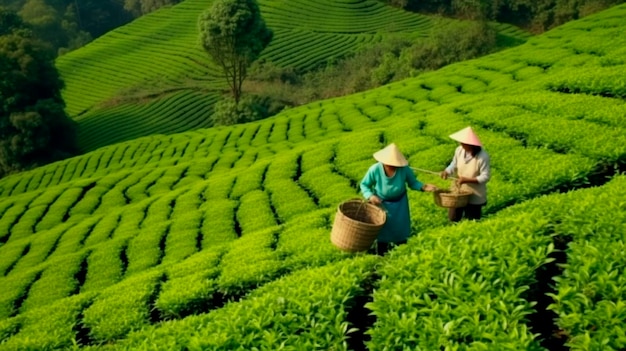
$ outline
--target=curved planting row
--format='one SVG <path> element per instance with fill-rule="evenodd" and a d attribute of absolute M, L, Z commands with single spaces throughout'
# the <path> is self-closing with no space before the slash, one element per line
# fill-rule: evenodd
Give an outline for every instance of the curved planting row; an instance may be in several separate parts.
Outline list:
<path fill-rule="evenodd" d="M 89 110 L 96 104 L 113 98 L 125 90 L 139 86 L 142 90 L 150 89 L 142 86 L 149 82 L 153 85 L 163 81 L 168 86 L 177 85 L 184 77 L 214 77 L 216 70 L 205 60 L 206 56 L 196 44 L 197 38 L 196 20 L 198 15 L 207 5 L 199 1 L 187 1 L 171 8 L 165 8 L 150 15 L 138 19 L 128 26 L 119 28 L 93 42 L 88 46 L 59 58 L 56 62 L 66 84 L 64 95 L 68 113 L 73 116 Z M 145 57 L 150 57 L 149 63 Z"/>
<path fill-rule="evenodd" d="M 56 63 L 66 84 L 63 96 L 67 106 L 66 110 L 79 124 L 79 145 L 84 152 L 104 145 L 154 133 L 170 133 L 210 126 L 205 123 L 189 123 L 189 114 L 196 112 L 195 107 L 202 105 L 208 114 L 215 97 L 226 87 L 220 72 L 197 43 L 197 17 L 211 5 L 199 0 L 189 0 L 175 6 L 162 9 L 115 30 L 81 49 L 60 57 Z M 400 35 L 406 38 L 425 36 L 432 27 L 432 20 L 427 17 L 395 9 L 373 0 L 354 2 L 333 2 L 314 3 L 303 1 L 286 3 L 271 1 L 261 1 L 260 6 L 267 23 L 275 31 L 273 40 L 260 59 L 284 67 L 306 71 L 359 50 L 364 45 Z M 189 112 L 181 116 L 164 107 L 172 101 L 169 97 L 172 91 L 206 91 L 205 97 L 200 94 L 185 104 L 179 103 L 176 110 Z M 95 130 L 110 130 L 113 138 L 104 135 L 93 138 Z M 167 117 L 170 122 L 147 126 L 148 121 L 153 122 L 156 115 L 160 121 Z M 505 25 L 501 30 L 510 31 Z"/>
<path fill-rule="evenodd" d="M 260 3 L 263 15 L 269 23 L 275 24 L 278 28 L 282 27 L 291 28 L 305 28 L 321 32 L 357 33 L 374 32 L 382 30 L 389 31 L 424 31 L 432 28 L 432 22 L 429 17 L 414 14 L 387 6 L 380 2 L 368 0 L 364 0 L 350 3 L 346 1 L 323 1 L 313 2 L 302 0 L 286 2 L 269 0 Z"/>
<path fill-rule="evenodd" d="M 371 35 L 361 34 L 318 33 L 300 30 L 275 30 L 276 37 L 265 50 L 263 55 L 274 64 L 283 67 L 296 67 L 302 70 L 308 70 L 314 68 L 322 63 L 335 59 L 340 58 L 359 49 L 363 45 L 379 40 Z M 306 48 L 308 52 L 307 55 L 302 55 L 302 51 Z"/>
<path fill-rule="evenodd" d="M 397 250 L 379 272 L 385 278 L 373 295 L 374 301 L 368 305 L 376 318 L 371 333 L 370 349 L 401 348 L 421 349 L 456 348 L 488 349 L 495 345 L 502 350 L 550 350 L 568 347 L 574 350 L 607 349 L 618 350 L 626 346 L 619 326 L 626 310 L 622 301 L 624 294 L 623 255 L 616 253 L 623 249 L 624 220 L 614 215 L 623 212 L 625 206 L 617 199 L 624 196 L 625 177 L 620 176 L 607 185 L 599 188 L 540 198 L 509 209 L 482 223 L 468 223 L 452 228 L 424 232 L 402 249 Z M 557 286 L 551 290 L 553 277 Z M 564 267 L 563 277 L 557 276 Z M 546 298 L 553 300 L 549 306 Z M 615 256 L 605 254 L 614 251 Z"/>
<path fill-rule="evenodd" d="M 574 349 L 624 348 L 619 322 L 623 312 L 621 241 L 623 229 L 624 165 L 624 100 L 606 96 L 552 91 L 550 83 L 582 68 L 545 55 L 567 40 L 567 28 L 577 37 L 577 22 L 559 29 L 560 38 L 545 36 L 536 48 L 532 44 L 481 60 L 476 60 L 361 94 L 313 103 L 255 123 L 127 141 L 81 156 L 0 180 L 0 317 L 0 350 L 53 348 L 207 350 L 266 348 L 319 349 L 448 348 L 553 349 L 565 345 Z M 430 194 L 409 192 L 414 238 L 385 258 L 343 254 L 333 247 L 328 238 L 338 203 L 358 196 L 358 182 L 373 161 L 371 153 L 395 141 L 414 167 L 439 171 L 448 163 L 456 144 L 446 136 L 472 123 L 493 160 L 485 220 L 448 226 L 445 211 L 435 206 Z M 541 61 L 559 63 L 557 68 L 548 67 L 530 79 L 514 79 L 516 73 Z M 433 175 L 417 173 L 418 179 L 446 188 L 449 184 Z M 626 39 L 607 34 L 603 38 L 619 50 Z M 625 13 L 624 5 L 597 16 L 610 18 Z M 600 61 L 591 60 L 583 69 L 593 69 Z M 475 65 L 465 77 L 457 71 Z"/>
<path fill-rule="evenodd" d="M 207 88 L 220 89 L 224 84 L 219 78 L 216 68 L 197 44 L 197 32 L 196 23 L 198 15 L 209 6 L 204 1 L 190 0 L 170 8 L 166 8 L 141 18 L 126 26 L 115 30 L 86 47 L 59 58 L 56 63 L 66 83 L 64 94 L 68 113 L 74 116 L 90 110 L 98 103 L 114 98 L 126 89 L 151 90 L 146 84 L 170 88 L 188 84 L 185 79 L 208 79 Z M 367 29 L 358 31 L 387 31 L 385 28 L 388 22 L 399 15 L 412 21 L 400 29 L 404 31 L 422 31 L 428 28 L 423 26 L 424 17 L 386 7 L 374 0 L 367 3 L 376 4 L 377 12 L 368 17 L 370 19 L 383 18 L 379 12 L 387 13 L 386 22 L 369 24 Z M 320 30 L 320 25 L 324 25 L 327 21 L 319 21 L 310 29 L 297 24 L 305 21 L 311 13 L 304 10 L 299 10 L 287 18 L 282 14 L 278 17 L 273 17 L 268 13 L 267 22 L 270 27 L 278 29 L 274 41 L 281 42 L 280 22 L 289 19 L 296 19 L 297 23 L 286 28 L 290 30 L 305 29 L 302 34 L 308 36 Z M 347 10 L 328 3 L 324 13 L 329 14 L 337 12 L 340 19 L 353 17 L 349 27 L 353 27 L 359 22 L 367 19 L 359 19 L 359 13 L 367 13 L 367 8 L 355 8 Z M 308 50 L 326 47 L 322 42 L 312 46 L 303 46 L 293 54 L 301 58 L 292 61 L 313 61 L 308 58 Z M 272 8 L 270 3 L 260 2 L 261 8 L 264 16 Z M 273 61 L 276 57 L 264 55 L 264 60 Z M 356 47 L 348 47 L 342 52 L 347 53 Z M 346 31 L 340 28 L 331 32 L 342 33 Z M 323 60 L 329 58 L 323 55 L 315 60 Z M 282 58 L 284 53 L 276 53 Z"/>
<path fill-rule="evenodd" d="M 147 135 L 164 133 L 169 134 L 202 128 L 206 128 L 212 126 L 211 118 L 212 106 L 218 98 L 218 94 L 208 94 L 192 90 L 185 90 L 165 95 L 157 100 L 149 100 L 145 103 L 135 101 L 108 108 L 102 108 L 98 112 L 85 114 L 76 119 L 80 126 L 78 133 L 79 147 L 83 150 L 94 150 L 99 147 L 122 141 L 130 140 Z M 102 130 L 103 125 L 113 126 L 118 125 L 124 125 L 123 129 L 114 129 Z M 143 115 L 145 119 L 135 118 Z"/>

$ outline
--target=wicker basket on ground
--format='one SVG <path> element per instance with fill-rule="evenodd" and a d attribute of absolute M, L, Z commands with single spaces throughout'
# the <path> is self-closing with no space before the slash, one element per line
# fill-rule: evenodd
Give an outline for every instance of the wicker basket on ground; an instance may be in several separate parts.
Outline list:
<path fill-rule="evenodd" d="M 361 199 L 353 199 L 341 203 L 338 207 L 337 213 L 335 217 L 331 234 L 331 241 L 335 246 L 344 251 L 351 252 L 357 252 L 369 249 L 386 221 L 386 212 L 381 208 L 365 201 Z"/>
<path fill-rule="evenodd" d="M 450 190 L 438 189 L 434 191 L 434 199 L 437 206 L 448 208 L 455 208 L 464 207 L 467 205 L 469 198 L 472 193 L 468 191 L 460 190 L 456 189 Z"/>

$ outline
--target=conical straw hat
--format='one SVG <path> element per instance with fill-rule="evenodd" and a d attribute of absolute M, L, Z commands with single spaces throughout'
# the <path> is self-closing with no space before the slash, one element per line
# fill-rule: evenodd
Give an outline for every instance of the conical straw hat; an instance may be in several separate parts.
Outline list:
<path fill-rule="evenodd" d="M 403 167 L 408 165 L 408 161 L 400 151 L 394 142 L 383 149 L 376 152 L 372 155 L 376 160 L 384 164 L 399 167 Z"/>
<path fill-rule="evenodd" d="M 461 143 L 471 145 L 478 146 L 482 146 L 482 144 L 477 136 L 470 126 L 463 129 L 455 133 L 450 135 L 449 137 Z"/>

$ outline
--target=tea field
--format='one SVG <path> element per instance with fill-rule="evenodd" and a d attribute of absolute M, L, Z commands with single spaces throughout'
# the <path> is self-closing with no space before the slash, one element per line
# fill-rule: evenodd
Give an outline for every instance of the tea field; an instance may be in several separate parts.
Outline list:
<path fill-rule="evenodd" d="M 187 0 L 175 6 L 161 9 L 113 31 L 84 47 L 59 58 L 56 63 L 66 85 L 63 94 L 68 114 L 79 123 L 78 138 L 80 149 L 90 151 L 99 147 L 157 133 L 170 134 L 211 126 L 212 106 L 226 85 L 217 66 L 213 64 L 198 42 L 197 18 L 202 12 L 210 7 L 212 1 L 200 0 Z M 387 6 L 376 0 L 291 1 L 261 0 L 259 4 L 266 23 L 274 31 L 274 38 L 259 59 L 279 67 L 290 67 L 297 70 L 306 71 L 358 50 L 365 45 L 399 37 L 414 38 L 426 36 L 440 24 L 431 17 L 411 13 Z M 522 42 L 530 35 L 510 25 L 493 24 L 502 41 Z"/>
<path fill-rule="evenodd" d="M 0 179 L 0 350 L 84 349 L 91 350 L 625 350 L 626 290 L 626 200 L 626 81 L 626 4 L 570 23 L 527 41 L 524 45 L 367 92 L 293 108 L 263 121 L 227 127 L 209 128 L 169 135 L 157 134 L 103 147 L 84 155 Z M 391 142 L 397 143 L 413 167 L 440 171 L 448 164 L 456 144 L 446 136 L 470 124 L 476 129 L 493 161 L 485 219 L 448 225 L 445 210 L 435 207 L 431 193 L 409 192 L 413 237 L 386 256 L 342 253 L 331 245 L 329 236 L 338 203 L 359 196 L 357 184 L 373 161 L 371 154 Z M 450 184 L 431 175 L 418 173 L 418 179 L 445 187 Z"/>

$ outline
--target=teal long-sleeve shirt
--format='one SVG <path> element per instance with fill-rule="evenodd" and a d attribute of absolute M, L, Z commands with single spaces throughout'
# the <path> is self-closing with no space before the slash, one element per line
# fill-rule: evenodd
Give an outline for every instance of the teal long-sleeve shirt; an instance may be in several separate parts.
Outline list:
<path fill-rule="evenodd" d="M 364 177 L 361 181 L 360 186 L 361 191 L 365 199 L 369 199 L 372 195 L 376 195 L 383 200 L 395 200 L 402 196 L 406 191 L 406 184 L 413 190 L 421 190 L 423 186 L 421 182 L 417 180 L 412 170 L 408 167 L 400 167 L 396 169 L 396 173 L 391 177 L 387 176 L 384 171 L 383 164 L 379 162 L 370 167 Z"/>
<path fill-rule="evenodd" d="M 408 167 L 397 168 L 395 174 L 391 177 L 386 176 L 382 163 L 377 163 L 370 167 L 361 182 L 360 187 L 364 197 L 368 200 L 372 195 L 376 195 L 383 200 L 382 205 L 387 214 L 385 223 L 377 237 L 377 241 L 385 243 L 401 243 L 406 241 L 409 237 L 411 233 L 410 211 L 406 194 L 406 186 L 414 190 L 422 190 L 423 184 L 417 180 L 412 170 Z"/>

